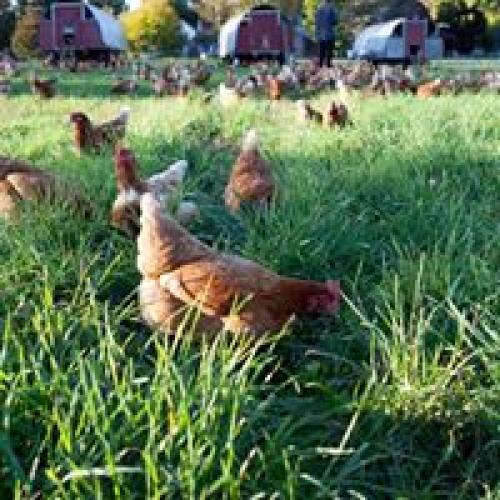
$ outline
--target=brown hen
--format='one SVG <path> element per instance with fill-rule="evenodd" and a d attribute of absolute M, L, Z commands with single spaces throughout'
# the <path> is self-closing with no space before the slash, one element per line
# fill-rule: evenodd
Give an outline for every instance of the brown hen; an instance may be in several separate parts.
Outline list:
<path fill-rule="evenodd" d="M 159 200 L 163 202 L 167 201 L 181 185 L 185 176 L 188 166 L 187 162 L 183 160 L 176 162 L 160 173 L 152 176 L 146 180 L 142 180 L 138 174 L 138 165 L 135 156 L 131 150 L 124 148 L 118 148 L 115 153 L 115 171 L 118 194 L 113 206 L 111 215 L 112 225 L 120 229 L 135 238 L 139 231 L 139 208 L 140 196 L 145 193 L 151 193 Z M 199 215 L 197 207 L 193 202 L 182 201 L 179 205 L 176 215 L 177 219 L 183 224 L 187 224 Z"/>
<path fill-rule="evenodd" d="M 337 104 L 334 102 L 332 102 L 323 115 L 323 125 L 330 127 L 338 126 L 340 127 L 344 127 L 348 124 L 352 124 L 349 115 L 347 108 L 344 104 Z"/>
<path fill-rule="evenodd" d="M 75 146 L 79 152 L 91 150 L 98 152 L 106 145 L 110 145 L 114 146 L 118 141 L 124 137 L 129 118 L 130 112 L 130 108 L 123 108 L 115 118 L 99 125 L 94 125 L 85 113 L 79 112 L 75 112 L 70 115 L 70 121 L 74 127 L 74 140 Z"/>
<path fill-rule="evenodd" d="M 32 92 L 37 94 L 43 99 L 49 99 L 54 97 L 56 93 L 56 80 L 52 79 L 48 79 L 44 80 L 40 79 L 33 75 L 30 79 L 29 83 L 31 87 Z"/>
<path fill-rule="evenodd" d="M 317 123 L 322 123 L 323 119 L 323 115 L 318 111 L 313 108 L 309 103 L 304 100 L 298 100 L 297 103 L 297 108 L 299 119 L 304 122 L 313 121 Z"/>
<path fill-rule="evenodd" d="M 242 202 L 246 202 L 257 203 L 261 205 L 267 205 L 270 201 L 274 194 L 275 186 L 269 165 L 262 156 L 259 149 L 259 143 L 257 134 L 255 130 L 251 130 L 244 139 L 241 152 L 233 167 L 225 193 L 225 202 L 227 207 L 233 212 L 237 212 L 240 208 Z"/>
<path fill-rule="evenodd" d="M 112 86 L 110 90 L 112 94 L 122 95 L 126 95 L 133 94 L 137 89 L 137 83 L 135 80 L 123 79 L 118 79 Z"/>
<path fill-rule="evenodd" d="M 197 306 L 206 317 L 221 321 L 225 328 L 237 334 L 241 333 L 257 335 L 270 331 L 278 331 L 296 316 L 315 314 L 333 314 L 339 310 L 341 295 L 339 281 L 318 282 L 293 279 L 283 277 L 251 261 L 229 254 L 219 253 L 205 245 L 189 233 L 174 220 L 162 214 L 160 206 L 151 194 L 141 196 L 141 228 L 138 240 L 138 269 L 145 280 L 158 281 L 161 288 L 187 306 Z M 167 307 L 173 307 L 170 301 Z"/>
<path fill-rule="evenodd" d="M 68 200 L 70 202 L 85 215 L 90 215 L 92 209 L 88 201 L 83 199 L 80 194 L 75 192 L 69 185 L 65 185 L 52 175 L 38 168 L 32 166 L 20 160 L 4 157 L 0 157 L 0 216 L 11 220 L 16 214 L 20 202 L 25 201 L 40 201 L 45 200 L 50 201 L 55 198 Z"/>
<path fill-rule="evenodd" d="M 279 100 L 282 98 L 284 90 L 284 82 L 280 79 L 276 77 L 269 77 L 268 84 L 268 95 L 270 100 L 275 101 Z"/>

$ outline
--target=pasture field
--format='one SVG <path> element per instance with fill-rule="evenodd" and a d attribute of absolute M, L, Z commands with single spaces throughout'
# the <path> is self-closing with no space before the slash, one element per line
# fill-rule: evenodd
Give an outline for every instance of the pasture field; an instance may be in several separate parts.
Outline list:
<path fill-rule="evenodd" d="M 500 96 L 485 94 L 418 100 L 410 96 L 351 100 L 354 127 L 334 131 L 298 123 L 294 102 L 287 100 L 274 104 L 256 98 L 230 109 L 204 103 L 200 92 L 187 99 L 153 97 L 145 85 L 134 98 L 108 98 L 109 74 L 60 74 L 58 98 L 42 103 L 18 80 L 13 97 L 0 97 L 0 154 L 20 157 L 59 173 L 93 201 L 97 215 L 86 220 L 63 205 L 27 206 L 18 225 L 0 224 L 0 498 L 500 498 Z M 126 103 L 132 111 L 126 142 L 137 153 L 143 173 L 154 173 L 173 160 L 186 158 L 190 165 L 183 196 L 200 204 L 202 216 L 191 231 L 208 243 L 255 260 L 285 275 L 312 279 L 341 278 L 346 299 L 337 318 L 305 321 L 288 332 L 252 343 L 223 334 L 214 341 L 192 341 L 189 321 L 174 339 L 148 329 L 140 320 L 135 289 L 139 283 L 135 243 L 109 227 L 109 212 L 115 193 L 111 154 L 78 157 L 73 149 L 68 113 L 80 110 L 104 120 Z M 263 150 L 278 179 L 278 197 L 269 213 L 228 215 L 221 197 L 243 133 L 253 126 L 261 133 Z M 314 104 L 327 104 L 334 92 L 313 96 Z"/>

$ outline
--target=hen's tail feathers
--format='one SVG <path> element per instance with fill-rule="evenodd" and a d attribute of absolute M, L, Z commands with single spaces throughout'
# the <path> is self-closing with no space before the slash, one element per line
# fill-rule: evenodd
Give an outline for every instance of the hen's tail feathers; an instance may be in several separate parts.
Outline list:
<path fill-rule="evenodd" d="M 154 175 L 149 178 L 148 183 L 151 187 L 155 187 L 159 188 L 174 185 L 180 185 L 183 181 L 187 171 L 188 167 L 188 162 L 185 160 L 179 160 L 171 165 L 167 170 L 158 174 Z"/>
<path fill-rule="evenodd" d="M 243 151 L 251 151 L 258 148 L 259 146 L 259 138 L 257 133 L 255 129 L 251 129 L 246 135 L 243 141 L 242 148 Z"/>
<path fill-rule="evenodd" d="M 127 123 L 129 119 L 131 111 L 130 107 L 122 107 L 119 112 L 117 118 L 117 120 L 122 121 L 125 123 Z"/>

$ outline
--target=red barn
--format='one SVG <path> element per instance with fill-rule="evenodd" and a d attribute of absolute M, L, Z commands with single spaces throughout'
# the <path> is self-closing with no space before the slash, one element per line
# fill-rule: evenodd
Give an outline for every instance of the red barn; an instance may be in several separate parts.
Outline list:
<path fill-rule="evenodd" d="M 294 31 L 293 25 L 279 10 L 272 6 L 262 5 L 232 18 L 222 26 L 219 37 L 219 55 L 223 58 L 246 60 L 269 58 L 277 59 L 283 62 L 288 55 L 293 51 Z"/>
<path fill-rule="evenodd" d="M 117 54 L 127 49 L 127 45 L 121 25 L 118 20 L 111 15 L 86 2 L 77 3 L 61 2 L 59 3 L 52 3 L 45 19 L 42 20 L 40 27 L 40 48 L 47 54 L 53 54 L 57 59 L 70 56 L 79 59 L 95 59 L 107 62 L 113 54 Z"/>

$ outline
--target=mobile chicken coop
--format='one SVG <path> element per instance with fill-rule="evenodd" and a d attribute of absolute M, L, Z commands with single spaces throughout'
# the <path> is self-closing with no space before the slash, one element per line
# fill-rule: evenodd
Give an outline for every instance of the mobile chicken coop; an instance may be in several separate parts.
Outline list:
<path fill-rule="evenodd" d="M 57 59 L 70 57 L 80 59 L 94 59 L 108 62 L 112 55 L 116 55 L 127 49 L 127 43 L 121 25 L 118 20 L 111 15 L 86 2 L 77 3 L 61 2 L 52 3 L 40 25 L 40 47 L 44 53 L 54 55 Z"/>
<path fill-rule="evenodd" d="M 366 60 L 376 63 L 408 63 L 416 61 L 421 62 L 432 59 L 442 58 L 444 54 L 444 45 L 443 40 L 434 24 L 427 20 L 398 18 L 389 22 L 373 25 L 366 28 L 357 36 L 353 48 L 349 53 L 350 58 Z"/>
<path fill-rule="evenodd" d="M 265 5 L 261 5 L 232 18 L 221 27 L 219 38 L 219 54 L 221 58 L 229 59 L 252 60 L 270 58 L 283 62 L 293 50 L 294 30 L 292 23 L 275 7 Z"/>

